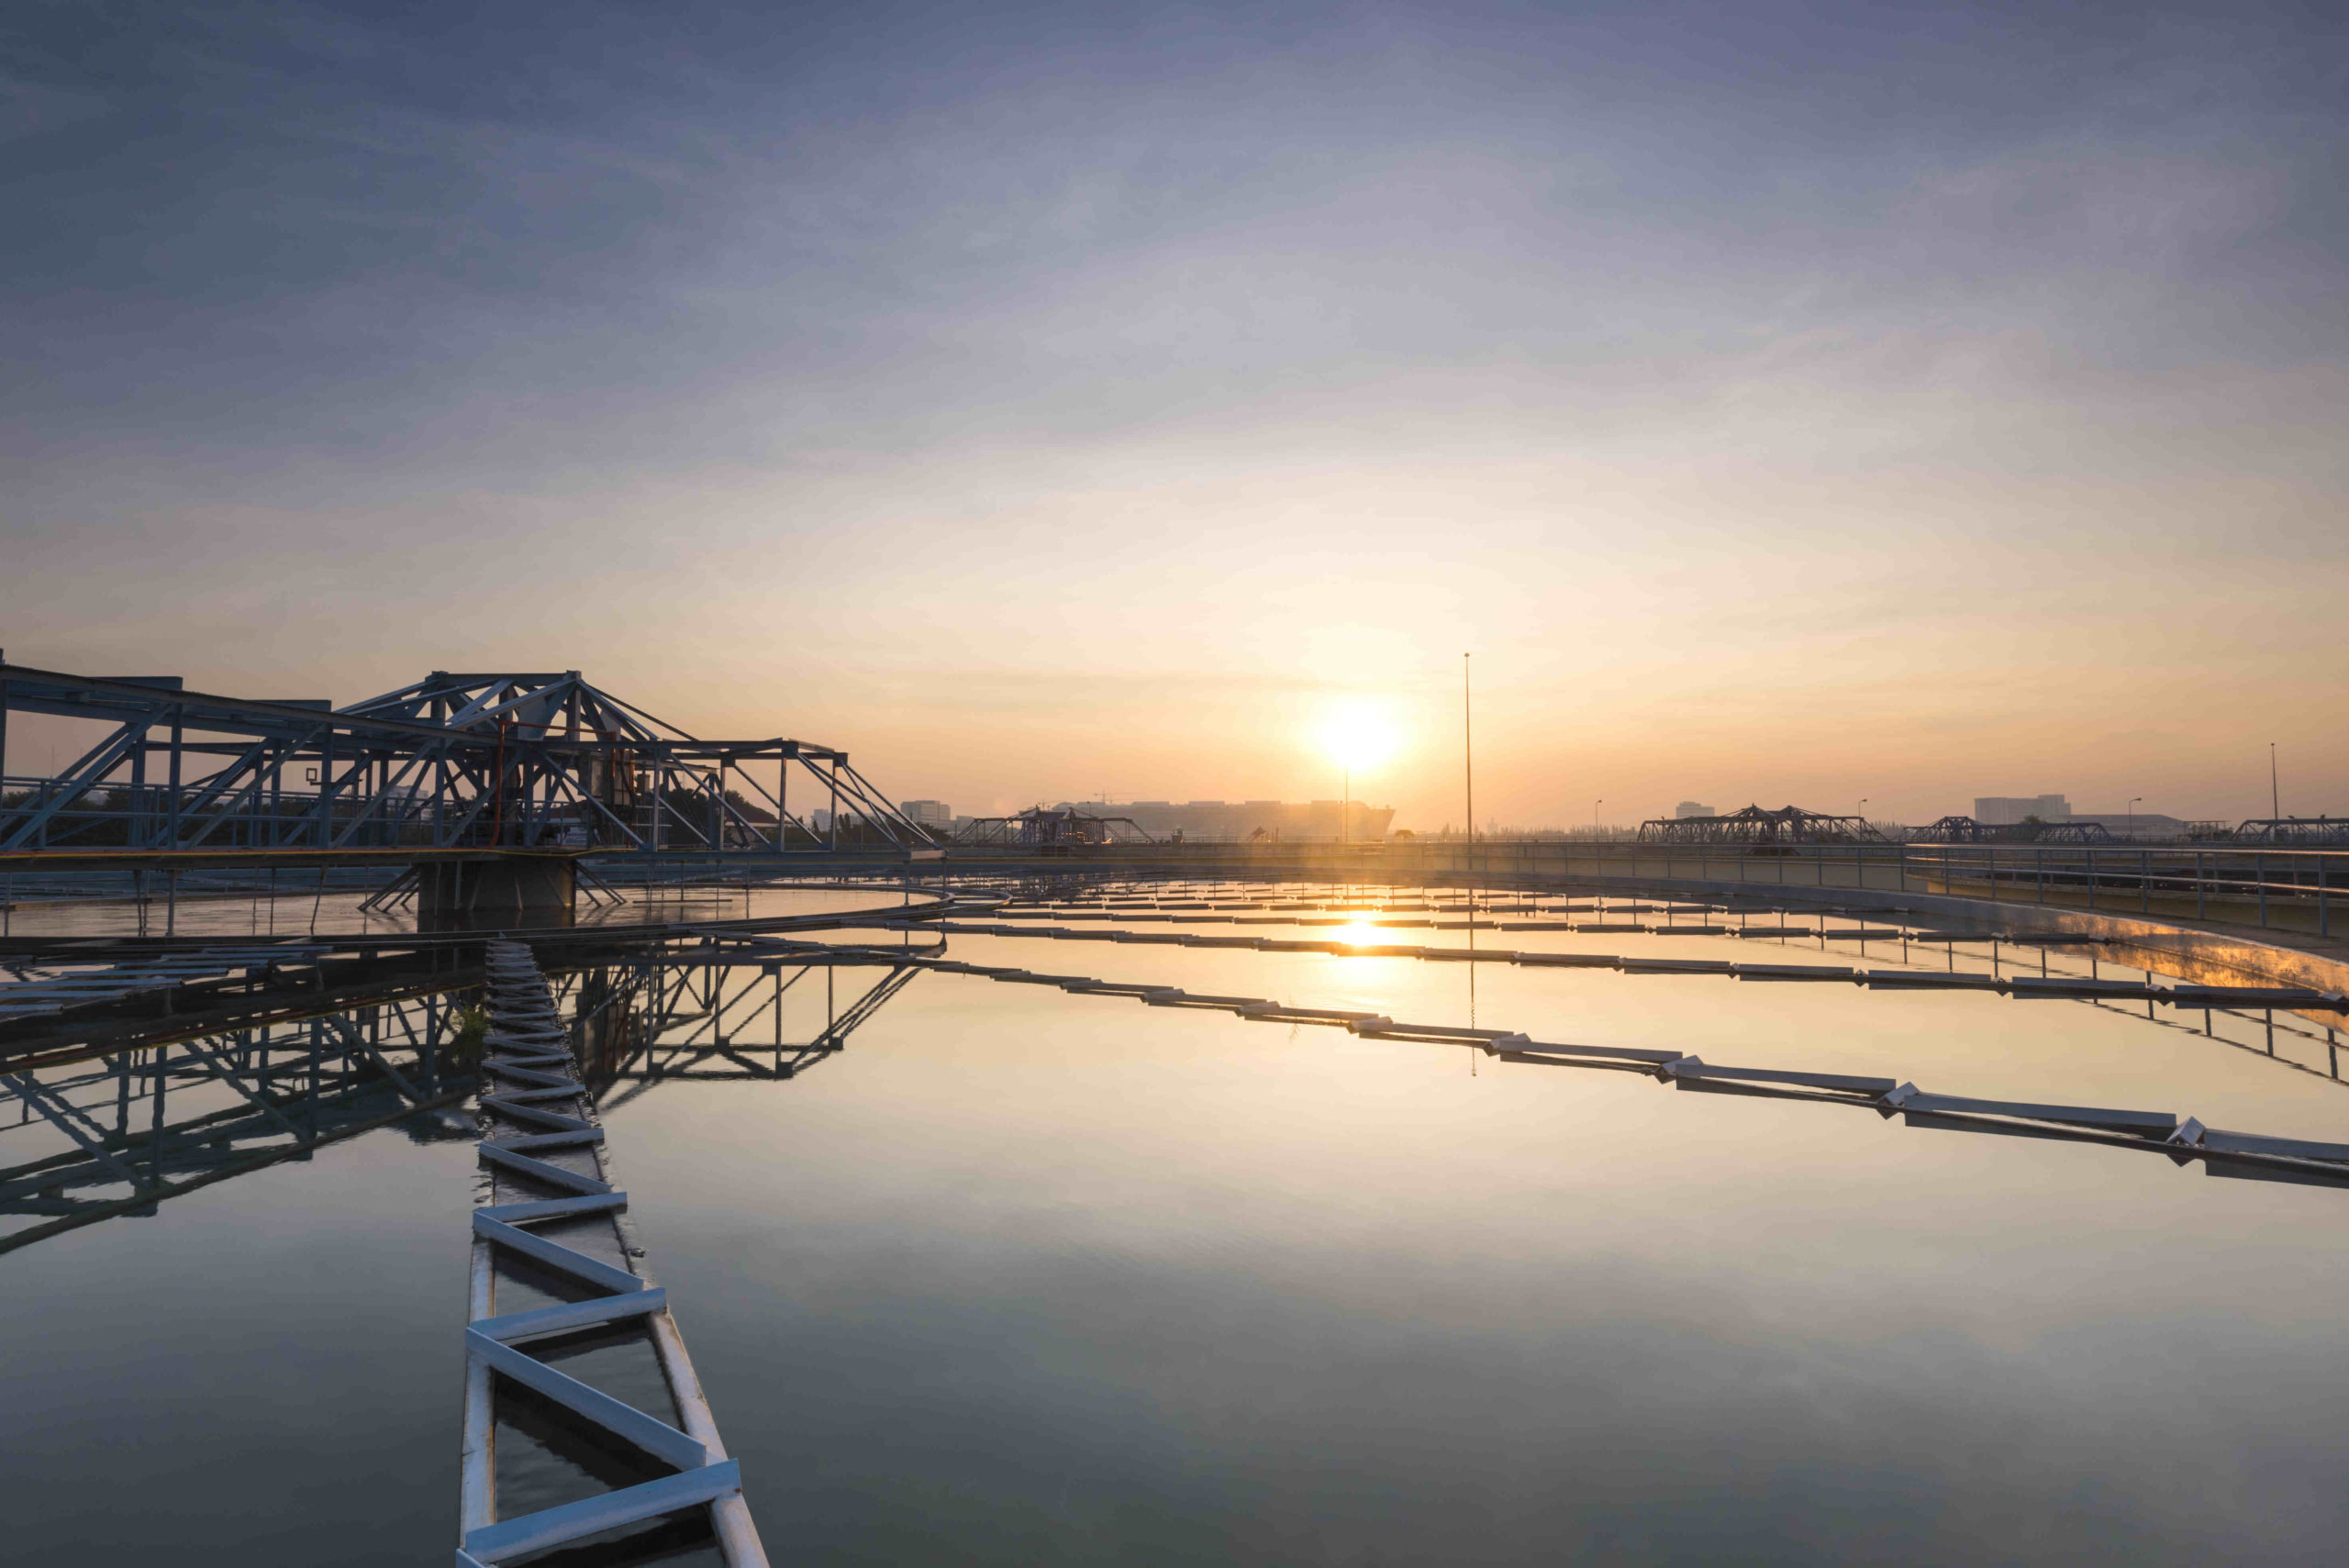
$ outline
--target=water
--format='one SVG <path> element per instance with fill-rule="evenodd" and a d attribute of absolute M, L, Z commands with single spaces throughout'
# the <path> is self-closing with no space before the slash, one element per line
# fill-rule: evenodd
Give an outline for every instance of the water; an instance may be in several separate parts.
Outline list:
<path fill-rule="evenodd" d="M 418 928 L 412 905 L 382 911 L 361 907 L 378 889 L 328 886 L 271 899 L 260 883 L 245 892 L 184 895 L 171 909 L 160 894 L 143 906 L 130 897 L 22 898 L 10 912 L 9 933 L 16 936 L 161 936 L 168 929 L 176 937 L 290 937 L 318 932 L 374 935 L 413 932 Z M 597 903 L 582 898 L 575 919 L 579 926 L 766 917 L 872 908 L 901 897 L 894 887 L 643 884 L 617 876 Z M 290 871 L 281 880 L 289 890 L 301 879 Z"/>
<path fill-rule="evenodd" d="M 2141 1151 L 1920 1129 L 1849 1107 L 1675 1091 L 1642 1076 L 1550 1067 L 952 975 L 922 973 L 795 1078 L 615 1084 L 603 1096 L 617 1170 L 778 1561 L 1467 1562 L 2315 1561 L 2342 1535 L 2343 1191 L 2213 1177 Z M 445 1554 L 452 1531 L 471 1150 L 385 1129 L 0 1257 L 15 1351 L 0 1382 L 11 1519 L 0 1560 L 414 1562 Z M 1947 1092 L 2176 1109 L 2218 1127 L 2349 1137 L 2349 1093 L 2327 1078 L 2322 1043 L 2220 1020 L 2232 1045 L 2114 1006 L 1609 973 L 955 937 L 955 958 L 1527 1031 L 1538 1039 L 1682 1048 L 1716 1062 L 1882 1073 Z M 771 1066 L 883 977 L 874 969 L 790 976 L 733 972 L 724 1009 L 740 1058 Z M 1478 943 L 1751 959 L 1718 939 L 1476 932 Z"/>

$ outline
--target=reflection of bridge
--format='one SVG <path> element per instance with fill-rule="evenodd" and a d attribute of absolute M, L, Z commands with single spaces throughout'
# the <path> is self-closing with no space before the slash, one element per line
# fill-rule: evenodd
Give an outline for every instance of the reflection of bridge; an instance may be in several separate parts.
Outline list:
<path fill-rule="evenodd" d="M 405 1122 L 411 1138 L 471 1137 L 471 1128 L 453 1108 L 473 1087 L 466 1044 L 458 1038 L 456 1007 L 447 995 L 426 995 L 193 1040 L 92 1056 L 81 1063 L 0 1074 L 0 1136 L 40 1126 L 69 1147 L 0 1169 L 0 1218 L 23 1216 L 42 1221 L 0 1237 L 2 1251 L 117 1214 L 151 1214 L 161 1200 L 289 1159 L 390 1122 Z"/>
<path fill-rule="evenodd" d="M 868 953 L 796 953 L 786 959 L 727 949 L 680 961 L 674 955 L 605 965 L 552 977 L 559 1000 L 572 1016 L 582 1073 L 600 1107 L 617 1106 L 647 1092 L 656 1084 L 675 1080 L 785 1080 L 842 1049 L 848 1037 L 912 981 L 918 968 Z M 884 977 L 843 1004 L 833 978 L 838 968 L 887 964 Z M 786 1027 L 786 1004 L 800 998 L 803 983 L 811 1023 L 818 1007 L 810 978 L 821 971 L 820 1026 L 805 1038 Z"/>
<path fill-rule="evenodd" d="M 416 993 L 194 1039 L 41 1058 L 46 1065 L 0 1073 L 0 1137 L 17 1146 L 44 1136 L 52 1149 L 0 1167 L 0 1224 L 31 1221 L 0 1235 L 0 1252 L 118 1215 L 153 1215 L 160 1202 L 394 1123 L 417 1141 L 474 1138 L 476 1129 L 458 1107 L 475 1085 L 479 1019 L 466 1005 L 471 992 Z M 605 1106 L 621 1104 L 661 1082 L 685 1079 L 785 1079 L 843 1048 L 850 1034 L 907 984 L 918 970 L 873 951 L 780 957 L 718 948 L 681 959 L 648 951 L 641 959 L 574 969 L 555 981 L 587 1079 Z M 836 968 L 881 966 L 887 973 L 863 989 L 835 987 Z M 806 995 L 812 1035 L 787 1028 L 785 1001 Z M 810 977 L 822 971 L 820 1000 Z"/>

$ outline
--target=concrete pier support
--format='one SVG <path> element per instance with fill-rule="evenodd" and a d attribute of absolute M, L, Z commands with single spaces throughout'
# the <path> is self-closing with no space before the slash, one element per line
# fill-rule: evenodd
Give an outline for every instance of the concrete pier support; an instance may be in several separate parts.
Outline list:
<path fill-rule="evenodd" d="M 419 929 L 446 930 L 518 926 L 561 926 L 572 923 L 576 899 L 576 870 L 571 857 L 553 855 L 504 855 L 423 863 L 417 868 L 419 880 L 417 908 Z"/>

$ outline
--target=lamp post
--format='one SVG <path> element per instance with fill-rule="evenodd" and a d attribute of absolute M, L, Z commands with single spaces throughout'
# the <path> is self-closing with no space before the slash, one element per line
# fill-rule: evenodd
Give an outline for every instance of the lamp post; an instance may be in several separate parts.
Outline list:
<path fill-rule="evenodd" d="M 2134 805 L 2141 803 L 2143 797 L 2132 797 L 2128 806 L 2127 834 L 2132 840 L 2134 836 L 2133 823 L 2134 810 Z"/>
<path fill-rule="evenodd" d="M 1598 834 L 1598 807 L 1603 802 L 1603 797 L 1594 798 L 1593 808 L 1593 818 L 1594 839 L 1596 840 Z"/>
<path fill-rule="evenodd" d="M 1862 825 L 1865 826 L 1865 806 L 1868 802 L 1868 797 L 1861 797 L 1855 805 L 1855 815 L 1859 819 Z"/>
<path fill-rule="evenodd" d="M 2280 797 L 2277 769 L 2276 743 L 2271 740 L 2271 818 L 2280 821 Z"/>
<path fill-rule="evenodd" d="M 1464 725 L 1464 757 L 1467 857 L 1473 869 L 1475 834 L 1473 783 L 1473 724 L 1470 653 L 1463 651 Z"/>

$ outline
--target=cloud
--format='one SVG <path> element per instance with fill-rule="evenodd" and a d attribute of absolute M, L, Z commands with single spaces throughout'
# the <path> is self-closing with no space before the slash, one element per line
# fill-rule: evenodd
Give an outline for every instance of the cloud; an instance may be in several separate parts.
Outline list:
<path fill-rule="evenodd" d="M 1852 746 L 1852 711 L 1886 744 L 2010 704 L 2012 743 L 2070 745 L 2048 717 L 2127 664 L 2155 670 L 2209 727 L 2251 721 L 2198 671 L 2283 691 L 2292 650 L 2321 646 L 2339 592 L 2345 363 L 2338 95 L 2250 21 L 1887 10 L 1824 20 L 1802 7 L 1553 12 L 1475 6 L 1360 11 L 645 13 L 594 7 L 481 11 L 437 31 L 387 12 L 304 7 L 150 14 L 94 44 L 74 34 L 12 79 L 3 196 L 45 217 L 0 241 L 0 319 L 19 372 L 0 393 L 10 638 L 141 637 L 155 668 L 214 659 L 240 616 L 304 661 L 344 659 L 373 687 L 459 655 L 576 663 L 705 729 L 786 704 L 817 734 L 881 733 L 922 766 L 952 757 L 1016 795 L 1021 758 L 1122 750 L 1143 793 L 1242 794 L 1264 786 L 1143 779 L 1184 756 L 1233 755 L 1266 776 L 1298 705 L 1368 688 L 1439 701 L 1465 647 L 1557 755 L 1655 748 L 1658 712 L 1706 717 L 1710 777 Z M 1491 787 L 1526 817 L 1562 762 L 1548 754 Z M 1000 720 L 1030 738 L 1008 762 L 985 731 Z"/>
<path fill-rule="evenodd" d="M 104 117 L 111 107 L 106 95 L 95 92 L 70 90 L 0 72 L 0 145 L 66 130 Z"/>

